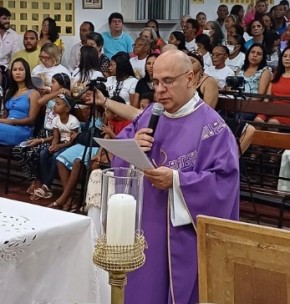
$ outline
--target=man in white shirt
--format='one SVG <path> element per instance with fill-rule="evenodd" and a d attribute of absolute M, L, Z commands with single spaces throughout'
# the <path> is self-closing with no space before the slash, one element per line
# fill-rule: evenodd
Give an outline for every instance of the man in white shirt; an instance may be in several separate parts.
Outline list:
<path fill-rule="evenodd" d="M 80 58 L 80 48 L 84 45 L 85 45 L 87 40 L 87 36 L 91 33 L 94 32 L 94 25 L 89 21 L 84 21 L 81 25 L 79 31 L 80 41 L 71 48 L 70 56 L 68 59 L 68 65 L 70 72 L 72 72 L 79 66 Z"/>
<path fill-rule="evenodd" d="M 9 10 L 3 7 L 0 7 L 0 83 L 5 91 L 8 85 L 7 73 L 6 72 L 11 59 L 12 54 L 19 50 L 20 48 L 18 44 L 18 36 L 16 32 L 10 28 L 10 20 L 11 14 Z"/>

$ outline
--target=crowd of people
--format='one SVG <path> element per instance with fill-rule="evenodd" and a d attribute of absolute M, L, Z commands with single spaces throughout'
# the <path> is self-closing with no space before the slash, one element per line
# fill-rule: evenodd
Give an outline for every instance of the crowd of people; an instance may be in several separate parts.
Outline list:
<path fill-rule="evenodd" d="M 149 19 L 135 41 L 123 28 L 124 22 L 122 14 L 115 12 L 108 17 L 109 31 L 102 33 L 96 32 L 92 22 L 83 20 L 79 30 L 80 41 L 68 50 L 58 34 L 56 23 L 50 16 L 43 20 L 40 34 L 28 29 L 23 36 L 23 50 L 17 46 L 17 35 L 10 27 L 10 11 L 0 6 L 0 33 L 2 41 L 0 48 L 0 82 L 3 93 L 2 115 L 0 119 L 0 146 L 13 146 L 13 156 L 19 161 L 26 178 L 31 182 L 27 190 L 30 200 L 47 199 L 48 207 L 68 211 L 77 210 L 71 193 L 78 181 L 80 168 L 91 161 L 93 168 L 100 168 L 104 163 L 108 166 L 128 166 L 123 161 L 106 153 L 95 144 L 87 154 L 88 136 L 92 129 L 98 132 L 94 135 L 109 138 L 135 138 L 142 149 L 155 165 L 156 169 L 144 170 L 145 179 L 143 227 L 149 247 L 146 264 L 142 269 L 130 275 L 126 303 L 198 303 L 197 257 L 195 223 L 197 214 L 203 214 L 238 220 L 239 214 L 239 156 L 249 147 L 255 128 L 244 122 L 226 123 L 215 110 L 221 90 L 231 90 L 226 80 L 230 76 L 241 76 L 244 80 L 243 92 L 250 94 L 248 99 L 262 101 L 265 94 L 284 96 L 290 95 L 290 12 L 288 0 L 269 8 L 267 0 L 257 0 L 255 4 L 245 8 L 241 5 L 234 5 L 230 11 L 225 4 L 217 6 L 217 20 L 207 20 L 206 12 L 198 12 L 195 17 L 187 15 L 181 17 L 179 30 L 172 31 L 168 37 L 162 37 L 157 20 Z M 153 139 L 151 135 L 152 130 L 147 128 L 153 102 L 161 102 L 165 107 Z M 243 119 L 262 122 L 290 124 L 287 118 L 240 113 Z M 63 187 L 62 195 L 55 199 L 51 183 L 58 173 Z M 79 108 L 91 111 L 83 122 L 76 113 Z M 71 53 L 67 64 L 63 63 L 64 51 Z M 176 211 L 183 214 L 177 223 L 173 215 Z M 280 98 L 276 103 L 289 103 Z M 145 284 L 144 277 L 151 277 Z M 9 47 L 3 48 L 5 42 Z"/>

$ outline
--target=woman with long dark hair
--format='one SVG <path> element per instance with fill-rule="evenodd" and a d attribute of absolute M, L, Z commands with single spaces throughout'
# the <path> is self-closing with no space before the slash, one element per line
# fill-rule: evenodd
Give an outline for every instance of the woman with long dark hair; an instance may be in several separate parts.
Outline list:
<path fill-rule="evenodd" d="M 79 94 L 84 92 L 89 81 L 98 77 L 103 77 L 100 67 L 99 58 L 97 51 L 94 47 L 85 45 L 81 47 L 80 54 L 80 62 L 79 67 L 74 70 L 72 74 L 72 86 L 71 90 L 72 90 L 74 96 L 78 96 Z"/>
<path fill-rule="evenodd" d="M 60 39 L 57 27 L 55 20 L 50 17 L 46 17 L 42 22 L 42 25 L 40 33 L 40 38 L 38 43 L 40 47 L 47 43 L 53 43 L 58 47 L 62 54 L 64 50 L 64 45 L 61 39 Z"/>
<path fill-rule="evenodd" d="M 38 102 L 40 95 L 34 88 L 32 83 L 29 65 L 23 58 L 17 58 L 12 62 L 10 76 L 10 85 L 5 98 L 4 112 L 0 120 L 0 145 L 16 145 L 30 138 L 33 132 L 33 126 L 40 109 Z"/>
<path fill-rule="evenodd" d="M 104 40 L 101 34 L 96 32 L 92 32 L 87 36 L 87 40 L 86 45 L 94 47 L 97 50 L 98 54 L 101 72 L 107 77 L 109 76 L 109 69 L 110 61 L 109 59 L 102 51 L 104 43 Z"/>
<path fill-rule="evenodd" d="M 185 45 L 185 38 L 183 33 L 179 31 L 174 31 L 170 33 L 168 41 L 168 44 L 172 44 L 176 46 L 178 50 L 188 53 L 187 52 Z"/>
<path fill-rule="evenodd" d="M 111 58 L 110 70 L 111 76 L 107 78 L 106 86 L 110 97 L 115 96 L 121 96 L 125 100 L 127 104 L 131 104 L 134 102 L 135 88 L 138 80 L 135 76 L 130 60 L 128 53 L 123 52 L 119 52 Z"/>
<path fill-rule="evenodd" d="M 236 76 L 243 76 L 245 83 L 244 92 L 249 93 L 265 95 L 267 91 L 268 86 L 271 80 L 271 72 L 269 67 L 267 67 L 266 62 L 267 56 L 265 47 L 261 44 L 255 43 L 251 45 L 246 54 L 244 65 L 243 64 L 241 71 Z M 243 117 L 247 120 L 253 120 L 256 114 L 248 113 Z M 258 101 L 262 100 L 261 98 L 251 97 L 250 100 L 258 100 Z"/>
<path fill-rule="evenodd" d="M 52 139 L 53 127 L 52 122 L 56 115 L 54 111 L 55 99 L 59 94 L 70 94 L 70 79 L 68 75 L 64 73 L 58 73 L 53 75 L 51 83 L 51 92 L 43 95 L 38 101 L 40 106 L 45 106 L 45 115 L 39 115 L 37 119 L 38 124 L 36 127 L 38 132 L 34 131 L 35 138 L 30 139 L 23 144 L 18 145 L 13 148 L 13 155 L 18 161 L 25 176 L 31 183 L 26 192 L 31 195 L 30 200 L 38 199 L 38 197 L 34 195 L 34 190 L 41 186 L 40 179 L 40 153 L 44 148 L 48 146 Z"/>
<path fill-rule="evenodd" d="M 140 108 L 140 101 L 144 94 L 151 93 L 155 92 L 152 84 L 153 78 L 153 69 L 154 63 L 156 59 L 159 55 L 157 54 L 151 54 L 147 57 L 145 65 L 145 76 L 139 80 L 136 86 L 135 91 L 134 102 L 130 105 L 132 105 L 137 108 Z"/>
<path fill-rule="evenodd" d="M 275 74 L 273 79 L 269 85 L 267 91 L 267 95 L 282 96 L 290 96 L 290 45 L 283 50 L 283 51 L 279 57 L 278 66 Z M 255 121 L 262 122 L 267 122 L 273 124 L 285 124 L 290 125 L 290 118 L 286 117 L 274 116 L 268 116 L 259 114 L 255 119 Z M 272 102 L 276 104 L 290 104 L 290 100 L 273 100 Z"/>

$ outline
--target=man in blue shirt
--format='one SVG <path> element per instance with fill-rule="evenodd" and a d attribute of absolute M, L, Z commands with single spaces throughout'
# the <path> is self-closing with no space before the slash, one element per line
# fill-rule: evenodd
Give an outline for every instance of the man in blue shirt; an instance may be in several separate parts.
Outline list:
<path fill-rule="evenodd" d="M 102 35 L 104 39 L 104 48 L 103 48 L 105 55 L 111 59 L 111 57 L 117 53 L 117 52 L 122 51 L 129 53 L 133 53 L 133 39 L 127 34 L 123 32 L 123 17 L 121 13 L 115 12 L 110 15 L 108 19 L 109 23 L 110 30 L 111 31 L 102 33 Z"/>

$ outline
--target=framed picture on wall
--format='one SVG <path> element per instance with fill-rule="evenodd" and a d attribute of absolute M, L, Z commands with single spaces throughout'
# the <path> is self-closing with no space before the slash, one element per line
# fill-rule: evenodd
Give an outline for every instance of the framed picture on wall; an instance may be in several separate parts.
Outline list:
<path fill-rule="evenodd" d="M 83 9 L 102 9 L 102 0 L 83 0 Z"/>

